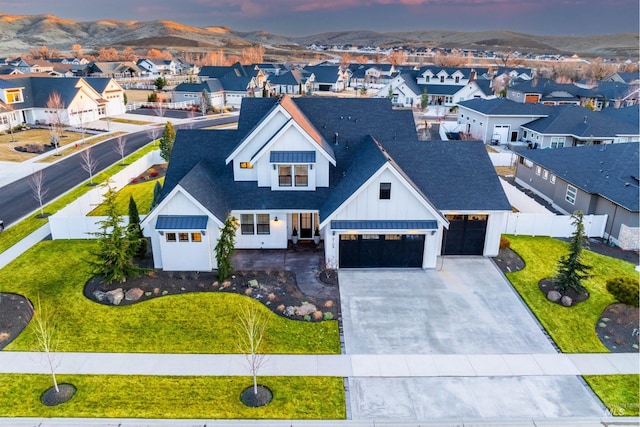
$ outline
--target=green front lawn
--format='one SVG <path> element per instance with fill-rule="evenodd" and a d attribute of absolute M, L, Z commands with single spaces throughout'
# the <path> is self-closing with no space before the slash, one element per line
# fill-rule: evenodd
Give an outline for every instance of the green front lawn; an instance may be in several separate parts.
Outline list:
<path fill-rule="evenodd" d="M 590 294 L 590 299 L 575 306 L 568 308 L 549 302 L 538 288 L 538 283 L 541 279 L 553 277 L 559 256 L 566 254 L 568 245 L 556 239 L 546 237 L 508 236 L 511 243 L 511 248 L 523 258 L 526 265 L 522 271 L 505 274 L 563 353 L 586 353 L 599 352 L 608 353 L 609 351 L 600 341 L 596 332 L 596 324 L 601 314 L 608 305 L 617 302 L 606 290 L 606 282 L 609 278 L 621 275 L 639 276 L 633 264 L 587 251 L 583 253 L 585 263 L 592 266 L 593 277 L 583 282 Z M 638 416 L 639 387 L 637 375 L 616 375 L 614 376 L 585 376 L 586 381 L 614 415 Z"/>
<path fill-rule="evenodd" d="M 340 353 L 339 335 L 337 321 L 313 322 L 294 321 L 275 315 L 260 303 L 248 297 L 229 293 L 195 293 L 162 297 L 127 306 L 107 306 L 92 302 L 83 296 L 83 288 L 90 275 L 84 262 L 89 256 L 89 251 L 95 248 L 96 242 L 88 240 L 59 240 L 41 242 L 0 271 L 0 291 L 21 294 L 34 301 L 39 295 L 43 305 L 55 308 L 57 332 L 59 339 L 58 351 L 75 352 L 139 352 L 162 353 L 237 353 L 237 334 L 233 327 L 236 322 L 237 307 L 241 304 L 256 304 L 268 314 L 270 321 L 264 345 L 264 352 L 285 354 Z M 32 351 L 37 349 L 35 338 L 28 327 L 5 350 Z"/>
<path fill-rule="evenodd" d="M 163 178 L 127 185 L 118 192 L 116 198 L 116 204 L 119 215 L 128 216 L 129 199 L 132 195 L 136 203 L 139 215 L 144 215 L 149 213 L 153 199 L 153 193 L 156 182 L 164 183 L 164 176 Z M 88 214 L 88 216 L 101 216 L 105 215 L 105 208 L 104 204 L 101 204 Z"/>
<path fill-rule="evenodd" d="M 253 382 L 250 377 L 206 377 L 87 375 L 57 375 L 58 381 L 74 384 L 77 388 L 75 396 L 69 401 L 59 406 L 49 407 L 42 405 L 39 400 L 42 392 L 53 385 L 51 376 L 42 375 L 2 374 L 0 378 L 0 417 L 45 417 L 131 418 L 210 419 L 345 419 L 346 415 L 343 379 L 334 377 L 259 377 L 258 381 L 272 390 L 274 397 L 271 403 L 260 408 L 249 408 L 240 403 L 239 394 Z"/>
<path fill-rule="evenodd" d="M 583 252 L 585 263 L 592 266 L 593 277 L 583 282 L 591 297 L 586 301 L 569 308 L 549 302 L 538 288 L 538 283 L 541 279 L 553 277 L 557 263 L 561 255 L 566 255 L 569 245 L 556 239 L 546 237 L 508 236 L 512 249 L 524 259 L 526 266 L 522 271 L 505 274 L 541 323 L 562 351 L 568 353 L 608 352 L 607 348 L 600 342 L 595 329 L 597 320 L 608 305 L 617 302 L 606 290 L 606 281 L 610 278 L 621 275 L 637 277 L 638 273 L 633 264 L 587 251 Z"/>

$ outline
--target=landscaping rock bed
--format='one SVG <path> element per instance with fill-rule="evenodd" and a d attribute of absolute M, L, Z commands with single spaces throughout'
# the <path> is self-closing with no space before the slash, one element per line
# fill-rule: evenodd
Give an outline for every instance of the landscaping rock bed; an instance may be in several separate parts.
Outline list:
<path fill-rule="evenodd" d="M 509 248 L 500 248 L 498 256 L 492 258 L 500 270 L 504 273 L 519 271 L 525 267 L 525 263 L 522 259 L 516 252 Z"/>
<path fill-rule="evenodd" d="M 566 307 L 570 307 L 585 301 L 589 298 L 589 293 L 577 293 L 571 288 L 566 289 L 564 293 L 559 291 L 552 279 L 543 279 L 537 284 L 540 290 L 550 302 L 558 304 Z"/>
<path fill-rule="evenodd" d="M 170 272 L 158 270 L 152 270 L 147 274 L 134 279 L 128 279 L 125 283 L 102 284 L 100 277 L 94 277 L 85 284 L 84 296 L 103 305 L 128 305 L 160 297 L 195 292 L 230 292 L 244 295 L 262 303 L 277 315 L 297 320 L 316 321 L 338 319 L 340 315 L 339 298 L 339 289 L 337 285 L 337 275 L 327 274 L 326 282 L 335 277 L 335 286 L 325 287 L 322 297 L 303 294 L 297 285 L 295 274 L 289 271 L 235 271 L 227 281 L 219 282 L 216 273 L 180 272 Z M 325 288 L 329 288 L 328 294 Z"/>
<path fill-rule="evenodd" d="M 625 304 L 617 303 L 608 306 L 601 315 L 596 325 L 596 331 L 601 342 L 612 352 L 639 352 L 640 344 L 640 309 Z"/>

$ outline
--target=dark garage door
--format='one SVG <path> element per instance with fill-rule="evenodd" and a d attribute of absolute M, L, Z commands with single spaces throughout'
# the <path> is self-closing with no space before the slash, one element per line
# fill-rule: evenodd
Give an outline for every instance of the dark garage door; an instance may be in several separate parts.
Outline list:
<path fill-rule="evenodd" d="M 450 224 L 448 230 L 445 230 L 444 239 L 444 255 L 482 255 L 483 253 L 487 223 L 487 215 L 447 215 Z"/>
<path fill-rule="evenodd" d="M 340 236 L 339 250 L 340 254 L 339 266 L 343 268 L 361 268 L 394 267 L 400 268 L 415 267 L 422 267 L 425 236 L 414 234 L 410 235 L 390 234 L 385 235 L 373 234 L 358 235 L 344 234 Z"/>
<path fill-rule="evenodd" d="M 318 89 L 319 87 L 319 91 L 331 91 L 332 87 L 332 85 L 330 84 L 319 84 Z"/>

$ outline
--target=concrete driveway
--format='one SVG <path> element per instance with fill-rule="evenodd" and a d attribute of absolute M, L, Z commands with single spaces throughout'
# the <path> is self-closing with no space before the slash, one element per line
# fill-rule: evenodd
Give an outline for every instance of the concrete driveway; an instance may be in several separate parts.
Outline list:
<path fill-rule="evenodd" d="M 556 353 L 555 349 L 538 324 L 491 260 L 480 257 L 445 257 L 441 270 L 339 270 L 339 276 L 345 347 L 348 354 L 431 354 L 464 355 L 517 354 L 525 358 L 529 354 Z M 481 420 L 499 420 L 499 425 L 527 425 L 532 418 L 546 419 L 553 425 L 554 420 L 581 417 L 600 417 L 606 414 L 604 407 L 579 377 L 573 375 L 543 376 L 465 376 L 464 371 L 452 366 L 452 374 L 443 373 L 439 376 L 421 376 L 389 378 L 349 377 L 349 402 L 352 420 L 387 419 L 430 423 L 450 421 L 454 419 Z M 425 372 L 439 367 L 424 366 Z"/>
<path fill-rule="evenodd" d="M 341 302 L 346 352 L 352 354 L 494 354 L 517 353 L 554 353 L 554 348 L 537 323 L 506 280 L 490 260 L 482 257 L 445 257 L 441 270 L 339 270 Z"/>

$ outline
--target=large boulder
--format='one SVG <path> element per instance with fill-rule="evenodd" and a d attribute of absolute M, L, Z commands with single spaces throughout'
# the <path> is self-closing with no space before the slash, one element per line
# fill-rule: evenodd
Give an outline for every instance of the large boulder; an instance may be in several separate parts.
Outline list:
<path fill-rule="evenodd" d="M 130 301 L 137 301 L 141 298 L 144 293 L 145 292 L 141 289 L 137 287 L 128 290 L 125 294 L 125 300 Z"/>
<path fill-rule="evenodd" d="M 95 290 L 93 293 L 94 298 L 99 302 L 103 302 L 107 297 L 107 294 L 104 292 L 100 290 Z"/>
<path fill-rule="evenodd" d="M 571 297 L 564 295 L 566 296 L 562 296 L 561 301 L 560 299 L 562 305 L 566 307 L 570 307 L 573 303 L 573 299 Z"/>
<path fill-rule="evenodd" d="M 124 298 L 124 292 L 122 288 L 118 288 L 113 290 L 106 293 L 107 299 L 111 304 L 115 305 L 119 305 L 122 301 Z"/>
<path fill-rule="evenodd" d="M 552 290 L 547 293 L 547 299 L 552 302 L 556 302 L 560 301 L 562 297 L 561 293 L 555 290 Z"/>
<path fill-rule="evenodd" d="M 317 311 L 317 309 L 315 305 L 308 303 L 306 303 L 296 309 L 296 315 L 303 316 L 310 315 L 316 311 Z"/>

